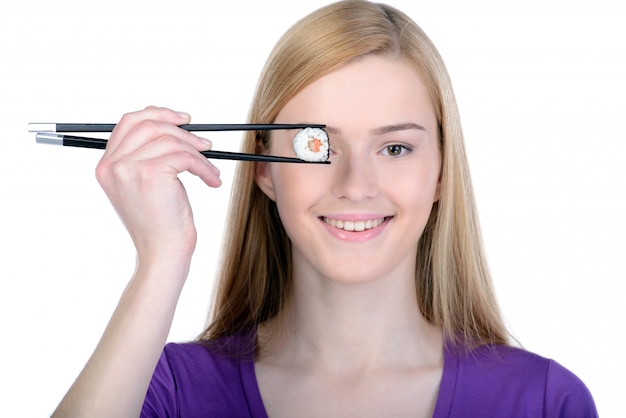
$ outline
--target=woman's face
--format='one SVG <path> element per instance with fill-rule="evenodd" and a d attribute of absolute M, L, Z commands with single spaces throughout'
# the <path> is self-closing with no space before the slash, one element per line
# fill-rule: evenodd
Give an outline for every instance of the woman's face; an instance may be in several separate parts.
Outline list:
<path fill-rule="evenodd" d="M 257 182 L 262 189 L 277 205 L 282 222 L 292 242 L 295 274 L 316 274 L 329 279 L 348 282 L 363 282 L 394 274 L 414 275 L 417 245 L 434 203 L 438 198 L 440 163 L 437 122 L 426 88 L 415 71 L 403 61 L 377 56 L 368 56 L 349 64 L 311 84 L 290 100 L 277 116 L 275 123 L 326 123 L 331 146 L 330 165 L 270 163 L 258 166 Z M 292 141 L 295 131 L 273 131 L 269 154 L 294 156 Z"/>

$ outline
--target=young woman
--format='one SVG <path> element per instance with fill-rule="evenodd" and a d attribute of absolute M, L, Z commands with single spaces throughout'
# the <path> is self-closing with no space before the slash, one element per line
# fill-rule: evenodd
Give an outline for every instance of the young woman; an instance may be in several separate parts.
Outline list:
<path fill-rule="evenodd" d="M 451 84 L 441 57 L 425 34 L 405 15 L 389 6 L 357 0 L 339 2 L 318 10 L 293 26 L 276 45 L 262 74 L 250 114 L 250 123 L 326 123 L 331 145 L 330 165 L 267 163 L 240 163 L 233 190 L 228 230 L 214 308 L 209 325 L 196 342 L 164 345 L 179 295 L 185 281 L 196 240 L 191 208 L 177 174 L 188 170 L 212 187 L 220 186 L 219 171 L 197 151 L 210 148 L 211 143 L 177 127 L 190 121 L 189 115 L 155 107 L 125 115 L 114 130 L 96 175 L 125 223 L 137 249 L 137 268 L 94 354 L 58 408 L 57 416 L 342 416 L 597 416 L 591 394 L 577 377 L 556 363 L 511 346 L 495 301 L 482 249 L 457 111 Z M 244 140 L 244 151 L 293 157 L 293 131 L 251 132 Z"/>

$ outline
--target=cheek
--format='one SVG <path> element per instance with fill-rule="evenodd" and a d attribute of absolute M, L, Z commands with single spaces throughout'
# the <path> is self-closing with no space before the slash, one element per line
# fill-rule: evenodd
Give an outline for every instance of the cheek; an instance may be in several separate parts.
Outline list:
<path fill-rule="evenodd" d="M 319 173 L 316 173 L 316 166 L 305 164 L 270 163 L 274 165 L 271 170 L 274 181 L 274 186 L 276 197 L 276 202 L 280 209 L 285 213 L 290 209 L 294 210 L 305 208 L 313 204 L 327 188 L 322 183 Z"/>
<path fill-rule="evenodd" d="M 410 164 L 403 167 L 396 166 L 386 170 L 381 170 L 380 184 L 387 192 L 407 200 L 418 201 L 424 200 L 433 202 L 436 198 L 439 179 L 439 166 L 434 162 L 429 160 Z"/>

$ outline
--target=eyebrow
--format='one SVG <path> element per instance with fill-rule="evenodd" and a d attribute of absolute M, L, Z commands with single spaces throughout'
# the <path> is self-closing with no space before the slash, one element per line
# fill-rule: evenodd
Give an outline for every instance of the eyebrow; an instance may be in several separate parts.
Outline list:
<path fill-rule="evenodd" d="M 388 125 L 383 126 L 372 129 L 370 132 L 375 135 L 380 135 L 400 131 L 413 129 L 425 131 L 426 129 L 422 126 L 415 123 L 410 122 L 408 123 L 404 123 Z M 341 133 L 340 129 L 330 126 L 326 126 L 325 130 L 329 133 L 337 135 Z"/>

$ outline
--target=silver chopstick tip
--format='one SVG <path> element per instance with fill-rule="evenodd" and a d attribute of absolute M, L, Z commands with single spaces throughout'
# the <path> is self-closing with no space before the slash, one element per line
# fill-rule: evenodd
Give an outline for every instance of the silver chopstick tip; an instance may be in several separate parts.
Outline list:
<path fill-rule="evenodd" d="M 44 144 L 59 145 L 63 145 L 63 140 L 62 136 L 57 134 L 53 133 L 38 132 L 36 135 L 36 142 L 39 143 Z"/>
<path fill-rule="evenodd" d="M 29 132 L 56 132 L 56 123 L 29 123 L 28 126 Z"/>

